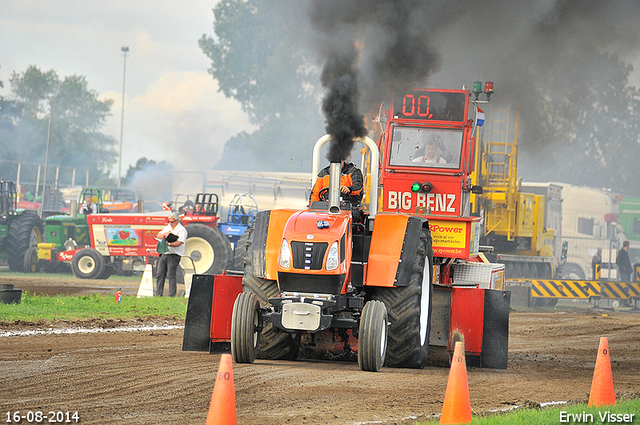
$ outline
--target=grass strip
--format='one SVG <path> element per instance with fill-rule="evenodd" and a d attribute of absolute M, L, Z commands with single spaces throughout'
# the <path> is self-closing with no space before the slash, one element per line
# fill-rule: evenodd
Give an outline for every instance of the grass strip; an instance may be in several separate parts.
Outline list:
<path fill-rule="evenodd" d="M 61 320 L 74 320 L 98 318 L 127 319 L 151 317 L 185 319 L 188 299 L 179 297 L 150 297 L 136 298 L 136 296 L 123 296 L 121 303 L 115 303 L 115 295 L 96 294 L 77 296 L 60 295 L 56 296 L 43 296 L 25 292 L 19 304 L 0 304 L 0 323 L 12 323 L 17 321 L 30 322 Z"/>

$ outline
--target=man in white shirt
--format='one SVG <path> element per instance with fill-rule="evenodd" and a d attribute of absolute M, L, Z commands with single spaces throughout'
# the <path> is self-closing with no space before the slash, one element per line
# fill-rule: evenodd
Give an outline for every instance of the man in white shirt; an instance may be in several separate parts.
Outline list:
<path fill-rule="evenodd" d="M 166 253 L 162 254 L 158 262 L 157 271 L 156 286 L 154 296 L 162 296 L 164 288 L 165 278 L 168 273 L 169 285 L 169 297 L 175 297 L 177 292 L 176 279 L 177 270 L 181 257 L 185 252 L 185 243 L 188 235 L 185 227 L 180 223 L 178 214 L 174 212 L 169 215 L 168 221 L 168 225 L 157 234 L 158 239 L 165 238 L 169 249 Z"/>
<path fill-rule="evenodd" d="M 86 215 L 92 214 L 96 214 L 98 212 L 97 209 L 97 204 L 92 202 L 92 198 L 91 195 L 86 195 L 85 198 L 85 203 L 82 204 L 80 208 L 80 212 Z"/>

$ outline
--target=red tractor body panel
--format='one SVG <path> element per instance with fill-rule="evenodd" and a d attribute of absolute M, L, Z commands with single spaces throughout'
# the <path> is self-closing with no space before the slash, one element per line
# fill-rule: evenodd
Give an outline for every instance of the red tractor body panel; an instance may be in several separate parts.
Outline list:
<path fill-rule="evenodd" d="M 237 297 L 242 291 L 242 276 L 235 275 L 215 275 L 213 283 L 213 292 L 211 318 L 210 333 L 211 342 L 226 342 L 230 341 L 231 335 L 231 322 L 234 302 Z"/>

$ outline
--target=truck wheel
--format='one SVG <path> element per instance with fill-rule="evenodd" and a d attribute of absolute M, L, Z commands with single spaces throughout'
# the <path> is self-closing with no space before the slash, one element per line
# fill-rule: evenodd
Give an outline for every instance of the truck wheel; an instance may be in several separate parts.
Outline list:
<path fill-rule="evenodd" d="M 432 275 L 433 253 L 431 245 L 431 240 L 427 232 L 423 230 L 419 242 L 411 276 L 407 285 L 390 288 L 376 288 L 372 298 L 383 302 L 387 309 L 390 323 L 388 331 L 385 365 L 390 367 L 424 368 L 428 355 L 432 291 Z"/>
<path fill-rule="evenodd" d="M 214 229 L 202 224 L 191 224 L 186 227 L 188 235 L 185 245 L 185 255 L 191 257 L 193 261 L 198 274 L 221 274 L 226 267 L 231 256 L 231 250 L 228 238 L 218 229 Z"/>
<path fill-rule="evenodd" d="M 231 352 L 233 359 L 236 363 L 253 363 L 256 357 L 259 338 L 260 320 L 260 310 L 258 300 L 254 293 L 244 292 L 239 294 L 234 303 L 231 326 Z"/>
<path fill-rule="evenodd" d="M 387 346 L 387 337 L 388 317 L 385 305 L 379 301 L 368 301 L 363 310 L 359 328 L 358 351 L 358 363 L 361 370 L 376 372 L 380 370 L 384 363 Z"/>
<path fill-rule="evenodd" d="M 259 340 L 258 347 L 257 358 L 277 360 L 279 359 L 296 360 L 300 346 L 300 333 L 295 337 L 291 334 L 286 332 L 280 331 L 270 323 L 265 323 Z M 253 226 L 248 231 L 250 232 L 247 243 L 246 255 L 244 261 L 244 276 L 242 282 L 244 292 L 250 292 L 255 294 L 261 306 L 266 307 L 271 306 L 267 299 L 277 296 L 278 292 L 277 281 L 269 280 L 257 277 L 253 274 L 252 257 L 252 240 Z"/>
<path fill-rule="evenodd" d="M 6 248 L 8 264 L 11 271 L 21 272 L 25 270 L 25 263 L 24 265 L 25 254 L 29 248 L 36 247 L 38 243 L 42 242 L 43 226 L 42 221 L 38 215 L 29 211 L 25 211 L 13 219 L 9 227 L 6 240 Z"/>
<path fill-rule="evenodd" d="M 85 248 L 76 253 L 73 258 L 71 266 L 72 270 L 76 277 L 84 279 L 98 279 L 104 271 L 105 266 L 103 257 L 97 250 L 90 248 Z"/>
<path fill-rule="evenodd" d="M 36 247 L 33 247 L 28 249 L 25 253 L 24 260 L 23 265 L 24 263 L 24 268 L 23 273 L 34 273 L 38 271 L 38 251 Z"/>
<path fill-rule="evenodd" d="M 568 263 L 564 265 L 563 264 L 560 277 L 561 279 L 584 280 L 586 275 L 580 266 L 574 263 Z"/>

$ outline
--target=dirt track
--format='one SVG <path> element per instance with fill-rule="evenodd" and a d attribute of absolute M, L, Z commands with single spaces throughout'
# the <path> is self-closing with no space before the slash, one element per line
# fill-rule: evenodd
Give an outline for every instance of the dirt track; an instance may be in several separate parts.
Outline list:
<path fill-rule="evenodd" d="M 206 418 L 220 356 L 203 353 L 181 351 L 182 329 L 148 329 L 136 331 L 83 334 L 56 334 L 50 331 L 40 335 L 0 337 L 0 413 L 4 422 L 8 411 L 78 411 L 83 424 L 157 424 L 162 423 L 203 424 Z M 472 409 L 477 413 L 554 401 L 587 401 L 599 339 L 606 335 L 609 339 L 614 383 L 618 397 L 640 397 L 640 315 L 626 311 L 557 310 L 553 312 L 512 312 L 510 320 L 509 364 L 507 370 L 469 369 L 468 376 Z M 234 365 L 238 424 L 306 424 L 403 423 L 440 413 L 449 369 L 430 367 L 421 370 L 384 369 L 379 373 L 361 373 L 356 363 L 301 361 L 294 362 L 257 360 L 253 365 Z M 72 277 L 66 282 L 56 282 L 56 286 L 87 286 L 82 291 L 93 291 L 92 284 L 122 287 L 114 278 L 106 281 L 79 281 Z M 116 327 L 145 324 L 138 322 L 120 323 L 112 322 L 85 322 L 84 327 Z M 26 327 L 6 324 L 0 327 L 0 333 Z M 129 283 L 129 293 L 134 295 L 136 288 Z M 62 323 L 54 327 L 68 327 L 76 324 Z"/>

